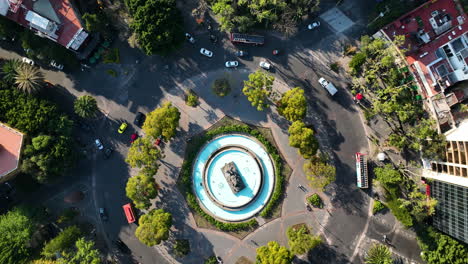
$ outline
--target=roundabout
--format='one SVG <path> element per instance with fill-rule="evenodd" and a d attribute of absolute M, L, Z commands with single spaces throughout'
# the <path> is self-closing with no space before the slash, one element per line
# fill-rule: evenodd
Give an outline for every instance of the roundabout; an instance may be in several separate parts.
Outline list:
<path fill-rule="evenodd" d="M 194 192 L 202 208 L 213 217 L 222 221 L 233 222 L 243 221 L 253 217 L 262 210 L 269 200 L 274 189 L 275 181 L 275 175 L 273 162 L 262 144 L 250 136 L 238 134 L 224 134 L 213 139 L 205 144 L 198 153 L 193 165 L 192 182 Z"/>

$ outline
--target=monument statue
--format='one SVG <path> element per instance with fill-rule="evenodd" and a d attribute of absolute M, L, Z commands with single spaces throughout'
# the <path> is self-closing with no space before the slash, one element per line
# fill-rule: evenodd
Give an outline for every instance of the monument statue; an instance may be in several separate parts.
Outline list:
<path fill-rule="evenodd" d="M 241 191 L 241 190 L 245 188 L 245 185 L 236 167 L 234 162 L 231 162 L 227 163 L 221 168 L 225 178 L 234 194 L 235 193 L 237 193 Z"/>

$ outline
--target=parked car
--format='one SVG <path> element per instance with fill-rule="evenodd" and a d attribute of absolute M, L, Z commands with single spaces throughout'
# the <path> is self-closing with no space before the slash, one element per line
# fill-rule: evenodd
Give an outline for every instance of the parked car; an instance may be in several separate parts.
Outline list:
<path fill-rule="evenodd" d="M 59 64 L 55 61 L 53 59 L 50 63 L 50 67 L 51 66 L 59 70 L 63 70 L 64 66 L 63 64 Z"/>
<path fill-rule="evenodd" d="M 107 159 L 110 157 L 113 152 L 113 149 L 111 148 L 106 148 L 104 151 L 104 158 Z"/>
<path fill-rule="evenodd" d="M 238 65 L 238 61 L 227 61 L 225 64 L 226 67 L 229 68 L 237 67 Z"/>
<path fill-rule="evenodd" d="M 223 262 L 224 261 L 220 258 L 222 257 L 216 256 L 216 259 L 219 264 L 222 264 Z"/>
<path fill-rule="evenodd" d="M 155 146 L 159 146 L 162 140 L 162 136 L 161 135 L 159 136 L 158 137 L 155 141 L 154 144 Z"/>
<path fill-rule="evenodd" d="M 123 122 L 120 126 L 118 130 L 118 133 L 123 134 L 126 129 L 128 125 L 126 122 Z"/>
<path fill-rule="evenodd" d="M 259 64 L 260 67 L 266 69 L 266 70 L 270 70 L 271 66 L 271 64 L 269 62 L 265 61 L 261 61 Z"/>
<path fill-rule="evenodd" d="M 195 39 L 194 38 L 191 34 L 187 33 L 185 33 L 186 38 L 190 43 L 194 44 L 195 43 Z"/>
<path fill-rule="evenodd" d="M 104 148 L 100 140 L 99 139 L 95 139 L 95 144 L 98 149 L 101 150 Z"/>
<path fill-rule="evenodd" d="M 139 127 L 142 127 L 143 124 L 146 118 L 146 117 L 143 113 L 139 112 L 138 111 L 135 117 L 134 124 Z"/>
<path fill-rule="evenodd" d="M 238 51 L 237 52 L 236 50 L 235 55 L 239 57 L 243 57 L 248 56 L 248 52 L 240 50 Z"/>
<path fill-rule="evenodd" d="M 139 137 L 138 134 L 134 133 L 131 135 L 131 138 L 130 143 L 132 143 Z"/>
<path fill-rule="evenodd" d="M 106 211 L 105 208 L 99 208 L 99 212 L 100 216 L 103 221 L 108 221 L 108 216 Z"/>
<path fill-rule="evenodd" d="M 320 26 L 320 22 L 318 21 L 314 21 L 316 22 L 313 22 L 306 27 L 310 30 L 311 30 L 316 28 Z"/>
<path fill-rule="evenodd" d="M 33 65 L 35 64 L 33 60 L 29 59 L 30 58 L 23 57 L 22 60 L 22 62 L 26 64 Z"/>
<path fill-rule="evenodd" d="M 200 51 L 201 54 L 203 55 L 211 58 L 213 55 L 214 54 L 210 51 L 205 49 L 206 48 L 201 48 Z"/>
<path fill-rule="evenodd" d="M 326 89 L 331 96 L 332 96 L 336 94 L 338 90 L 337 89 L 334 85 L 326 80 L 322 77 L 318 80 L 322 87 Z"/>

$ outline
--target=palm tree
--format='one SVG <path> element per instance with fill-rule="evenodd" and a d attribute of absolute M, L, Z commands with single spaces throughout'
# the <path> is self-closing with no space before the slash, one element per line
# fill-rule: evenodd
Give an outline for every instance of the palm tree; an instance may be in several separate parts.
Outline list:
<path fill-rule="evenodd" d="M 79 97 L 76 101 L 75 100 L 74 107 L 75 113 L 79 116 L 85 118 L 91 118 L 95 116 L 98 109 L 96 100 L 91 96 L 87 95 Z"/>
<path fill-rule="evenodd" d="M 36 92 L 43 86 L 44 82 L 44 78 L 42 74 L 38 68 L 28 64 L 23 64 L 17 68 L 17 73 L 15 77 L 15 83 L 18 89 L 24 92 L 28 93 L 32 93 Z"/>
<path fill-rule="evenodd" d="M 373 244 L 372 246 L 367 253 L 367 255 L 365 258 L 365 263 L 368 264 L 392 264 L 393 262 L 392 258 L 391 257 L 391 253 L 389 249 L 385 245 L 379 244 Z"/>
<path fill-rule="evenodd" d="M 3 76 L 3 80 L 10 84 L 13 83 L 17 74 L 17 69 L 20 67 L 21 63 L 19 60 L 15 59 L 11 60 L 8 60 L 3 64 L 2 69 Z"/>

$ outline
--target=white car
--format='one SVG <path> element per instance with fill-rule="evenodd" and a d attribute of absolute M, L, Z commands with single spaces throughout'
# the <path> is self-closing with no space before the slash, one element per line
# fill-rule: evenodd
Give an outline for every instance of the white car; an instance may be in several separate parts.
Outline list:
<path fill-rule="evenodd" d="M 308 29 L 311 30 L 320 26 L 320 22 L 318 21 L 316 21 L 312 23 L 307 26 Z"/>
<path fill-rule="evenodd" d="M 213 52 L 210 51 L 205 49 L 206 48 L 201 48 L 200 51 L 201 54 L 203 55 L 211 58 L 213 56 Z"/>
<path fill-rule="evenodd" d="M 238 61 L 227 61 L 225 64 L 226 67 L 228 68 L 237 67 L 238 65 Z"/>
<path fill-rule="evenodd" d="M 271 64 L 269 62 L 265 61 L 261 61 L 259 64 L 260 67 L 265 69 L 268 70 L 271 68 Z"/>
<path fill-rule="evenodd" d="M 26 64 L 33 65 L 35 64 L 33 60 L 29 59 L 30 58 L 23 57 L 22 60 L 22 62 Z"/>
<path fill-rule="evenodd" d="M 50 63 L 50 67 L 51 66 L 59 70 L 63 70 L 64 66 L 65 65 L 59 64 L 55 61 L 53 59 Z"/>
<path fill-rule="evenodd" d="M 320 84 L 320 85 L 327 90 L 330 95 L 332 96 L 336 94 L 338 90 L 337 89 L 334 85 L 326 80 L 322 77 L 318 80 Z"/>
<path fill-rule="evenodd" d="M 104 148 L 100 140 L 99 139 L 95 139 L 95 144 L 98 149 L 101 150 Z"/>

